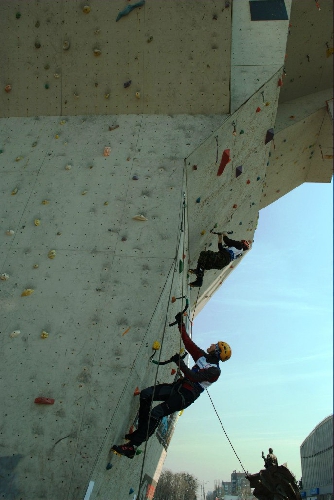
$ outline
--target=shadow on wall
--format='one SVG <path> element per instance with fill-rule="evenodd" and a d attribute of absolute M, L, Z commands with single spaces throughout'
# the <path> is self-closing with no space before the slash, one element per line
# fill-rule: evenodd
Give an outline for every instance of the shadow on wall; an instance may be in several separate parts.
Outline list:
<path fill-rule="evenodd" d="M 0 457 L 0 494 L 4 496 L 7 500 L 15 500 L 19 494 L 19 490 L 16 485 L 16 479 L 15 470 L 19 462 L 24 456 L 20 454 L 16 454 L 18 455 Z"/>

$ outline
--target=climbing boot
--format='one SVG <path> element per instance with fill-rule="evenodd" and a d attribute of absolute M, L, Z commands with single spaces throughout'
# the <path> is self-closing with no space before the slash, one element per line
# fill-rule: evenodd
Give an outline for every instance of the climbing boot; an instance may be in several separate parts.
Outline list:
<path fill-rule="evenodd" d="M 134 458 L 136 452 L 134 446 L 130 444 L 126 444 L 122 445 L 114 445 L 112 446 L 112 450 L 116 452 L 118 454 L 126 456 L 128 458 L 133 459 L 133 456 Z"/>
<path fill-rule="evenodd" d="M 201 287 L 203 283 L 203 277 L 201 277 L 197 276 L 197 278 L 194 282 L 190 283 L 190 286 L 193 287 Z"/>

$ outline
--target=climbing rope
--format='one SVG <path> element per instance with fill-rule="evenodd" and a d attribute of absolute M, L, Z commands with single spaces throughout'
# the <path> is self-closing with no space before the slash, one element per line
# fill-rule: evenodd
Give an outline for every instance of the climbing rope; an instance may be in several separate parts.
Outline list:
<path fill-rule="evenodd" d="M 233 446 L 225 430 L 219 415 L 215 406 L 210 395 L 210 394 L 206 388 L 206 391 L 210 400 L 214 410 L 217 416 L 223 430 L 227 439 L 237 458 L 242 468 L 246 475 L 249 473 L 245 470 L 245 469 L 242 463 Z"/>

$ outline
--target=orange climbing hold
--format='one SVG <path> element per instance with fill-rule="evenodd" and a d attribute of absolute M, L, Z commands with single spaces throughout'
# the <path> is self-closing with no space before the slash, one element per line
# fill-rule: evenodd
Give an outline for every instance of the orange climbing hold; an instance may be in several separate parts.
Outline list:
<path fill-rule="evenodd" d="M 129 327 L 122 333 L 122 337 L 123 336 L 128 333 L 131 327 Z"/>
<path fill-rule="evenodd" d="M 235 205 L 234 203 L 233 208 L 236 209 L 238 205 L 236 203 Z"/>
<path fill-rule="evenodd" d="M 51 398 L 41 397 L 37 397 L 34 401 L 34 403 L 39 404 L 44 404 L 53 405 L 55 401 L 55 400 Z"/>
<path fill-rule="evenodd" d="M 278 86 L 280 87 L 283 86 L 283 82 L 282 78 L 279 78 L 278 82 Z"/>
<path fill-rule="evenodd" d="M 135 396 L 139 395 L 141 391 L 140 390 L 137 386 L 133 394 L 135 395 L 133 396 Z"/>
<path fill-rule="evenodd" d="M 176 297 L 174 296 L 172 296 L 171 301 L 173 304 L 176 300 Z"/>
<path fill-rule="evenodd" d="M 174 369 L 171 370 L 171 375 L 174 375 L 176 372 L 176 370 Z"/>

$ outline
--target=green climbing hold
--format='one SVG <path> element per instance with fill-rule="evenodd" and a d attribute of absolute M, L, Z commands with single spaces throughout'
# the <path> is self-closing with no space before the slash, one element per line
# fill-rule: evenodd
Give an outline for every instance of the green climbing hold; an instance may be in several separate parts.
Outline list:
<path fill-rule="evenodd" d="M 244 134 L 244 130 L 240 130 L 240 134 Z"/>
<path fill-rule="evenodd" d="M 18 11 L 16 14 L 16 19 L 20 19 L 21 15 L 20 11 L 19 13 Z"/>
<path fill-rule="evenodd" d="M 49 85 L 47 82 L 44 86 L 45 89 L 49 89 Z"/>
<path fill-rule="evenodd" d="M 184 268 L 184 264 L 182 260 L 180 258 L 179 265 L 179 273 L 182 273 Z"/>

